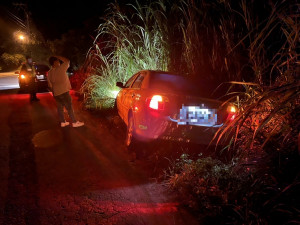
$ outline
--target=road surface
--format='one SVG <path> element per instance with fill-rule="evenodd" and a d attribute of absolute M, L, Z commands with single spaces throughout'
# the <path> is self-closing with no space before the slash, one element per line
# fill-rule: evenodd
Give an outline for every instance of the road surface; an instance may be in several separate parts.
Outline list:
<path fill-rule="evenodd" d="M 0 91 L 0 103 L 1 107 L 0 116 L 1 123 L 0 130 L 0 224 L 10 225 L 35 224 L 64 224 L 68 225 L 93 224 L 163 225 L 198 224 L 197 220 L 188 212 L 180 206 L 174 197 L 167 191 L 166 186 L 149 176 L 148 170 L 143 167 L 143 162 L 132 164 L 123 144 L 124 135 L 119 128 L 109 121 L 107 115 L 83 110 L 77 98 L 73 95 L 75 113 L 79 119 L 85 122 L 86 126 L 78 128 L 60 128 L 57 119 L 55 103 L 50 93 L 41 93 L 37 95 L 41 101 L 30 103 L 28 94 L 18 94 L 18 90 L 12 90 Z"/>

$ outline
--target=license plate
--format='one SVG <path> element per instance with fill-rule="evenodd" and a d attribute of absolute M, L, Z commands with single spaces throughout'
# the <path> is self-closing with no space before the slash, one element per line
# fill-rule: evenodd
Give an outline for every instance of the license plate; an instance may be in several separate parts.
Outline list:
<path fill-rule="evenodd" d="M 178 125 L 187 125 L 206 126 L 213 126 L 217 124 L 217 110 L 215 109 L 210 109 L 203 106 L 205 105 L 199 106 L 184 106 L 184 104 L 180 110 L 179 120 L 177 122 Z"/>
<path fill-rule="evenodd" d="M 39 79 L 44 79 L 44 75 L 36 75 L 36 78 Z"/>

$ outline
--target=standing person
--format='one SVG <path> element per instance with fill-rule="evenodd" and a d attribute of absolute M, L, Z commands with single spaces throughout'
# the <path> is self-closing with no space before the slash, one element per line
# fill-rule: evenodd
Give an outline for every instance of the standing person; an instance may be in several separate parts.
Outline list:
<path fill-rule="evenodd" d="M 60 56 L 53 56 L 49 58 L 49 62 L 52 68 L 49 70 L 47 79 L 49 87 L 53 93 L 54 99 L 56 100 L 59 119 L 60 121 L 61 127 L 69 126 L 69 122 L 66 121 L 64 117 L 64 106 L 67 110 L 73 127 L 79 127 L 84 125 L 84 123 L 76 120 L 74 114 L 72 104 L 72 100 L 69 92 L 71 88 L 71 86 L 68 75 L 66 73 L 67 69 L 69 68 L 70 62 L 67 58 Z"/>
<path fill-rule="evenodd" d="M 30 56 L 26 56 L 26 62 L 22 65 L 20 70 L 20 74 L 26 74 L 29 80 L 28 79 L 28 84 L 30 95 L 30 101 L 39 101 L 39 100 L 36 95 L 37 91 L 36 73 L 35 67 L 31 57 Z"/>

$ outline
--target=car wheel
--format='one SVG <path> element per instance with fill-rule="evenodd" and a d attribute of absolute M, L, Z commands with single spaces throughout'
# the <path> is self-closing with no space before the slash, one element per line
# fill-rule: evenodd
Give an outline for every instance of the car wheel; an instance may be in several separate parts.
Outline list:
<path fill-rule="evenodd" d="M 130 154 L 135 154 L 137 159 L 141 159 L 144 158 L 145 152 L 145 150 L 144 145 L 140 144 L 142 143 L 136 139 L 135 134 L 135 129 L 133 117 L 131 114 L 128 118 L 128 123 L 126 135 L 125 143 Z"/>
<path fill-rule="evenodd" d="M 131 116 L 129 116 L 128 120 L 128 124 L 127 129 L 125 143 L 127 147 L 129 147 L 133 145 L 135 141 L 133 136 L 134 134 L 134 126 L 133 117 Z"/>

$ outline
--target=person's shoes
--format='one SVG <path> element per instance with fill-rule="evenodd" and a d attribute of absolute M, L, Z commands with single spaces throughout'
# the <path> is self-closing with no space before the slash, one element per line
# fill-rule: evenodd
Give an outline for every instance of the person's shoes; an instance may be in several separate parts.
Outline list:
<path fill-rule="evenodd" d="M 78 122 L 72 123 L 73 128 L 74 127 L 80 127 L 84 125 L 84 122 L 76 121 Z"/>
<path fill-rule="evenodd" d="M 66 121 L 65 122 L 61 122 L 61 127 L 65 127 L 69 125 L 70 123 Z"/>

